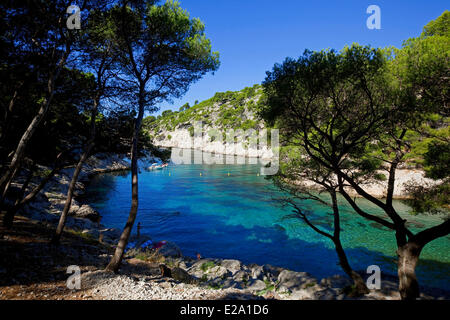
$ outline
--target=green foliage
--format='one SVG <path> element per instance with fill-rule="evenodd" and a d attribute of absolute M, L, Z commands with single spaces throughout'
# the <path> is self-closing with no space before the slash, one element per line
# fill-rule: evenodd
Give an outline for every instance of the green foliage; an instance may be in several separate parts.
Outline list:
<path fill-rule="evenodd" d="M 331 50 L 316 52 L 307 51 L 297 60 L 287 58 L 282 65 L 276 64 L 263 83 L 266 98 L 265 104 L 260 106 L 259 113 L 268 123 L 279 127 L 287 143 L 298 144 L 308 150 L 312 156 L 322 159 L 328 162 L 332 161 L 348 167 L 359 167 L 361 174 L 373 171 L 381 162 L 368 154 L 376 152 L 376 146 L 372 146 L 369 137 L 375 137 L 388 125 L 386 116 L 395 111 L 387 98 L 389 89 L 386 73 L 386 55 L 381 50 L 360 46 L 355 44 L 338 52 Z M 340 92 L 339 98 L 335 96 L 333 92 Z"/>
<path fill-rule="evenodd" d="M 442 183 L 436 186 L 424 185 L 417 185 L 413 183 L 409 183 L 405 184 L 405 188 L 411 197 L 411 198 L 407 200 L 408 203 L 413 209 L 412 213 L 416 214 L 421 213 L 430 213 L 434 214 L 444 212 L 449 212 L 450 204 L 450 182 L 448 178 Z"/>
<path fill-rule="evenodd" d="M 194 127 L 192 126 L 188 128 L 189 133 L 191 137 L 194 137 Z"/>
<path fill-rule="evenodd" d="M 258 127 L 259 120 L 243 119 L 243 113 L 248 112 L 255 115 L 257 107 L 255 100 L 262 94 L 260 85 L 256 85 L 236 92 L 221 92 L 217 93 L 211 98 L 196 104 L 192 107 L 186 108 L 187 104 L 179 108 L 180 112 L 176 113 L 169 111 L 164 113 L 153 123 L 146 123 L 144 126 L 144 131 L 156 133 L 162 130 L 172 131 L 181 126 L 187 127 L 192 137 L 194 129 L 190 126 L 196 121 L 202 121 L 204 125 L 208 125 L 216 128 L 220 130 L 231 129 L 240 129 L 245 130 Z"/>
<path fill-rule="evenodd" d="M 306 172 L 308 177 L 326 177 L 333 171 L 351 172 L 352 180 L 358 184 L 370 179 L 385 180 L 386 176 L 380 173 L 386 169 L 387 163 L 407 161 L 425 166 L 428 176 L 437 178 L 448 172 L 448 146 L 442 141 L 448 141 L 449 131 L 448 127 L 450 75 L 450 41 L 439 32 L 430 32 L 426 36 L 406 41 L 401 49 L 375 49 L 354 44 L 338 52 L 331 50 L 316 52 L 307 51 L 297 60 L 287 58 L 282 64 L 276 64 L 263 83 L 264 91 L 258 111 L 261 117 L 270 124 L 280 128 L 285 147 L 291 144 L 299 147 L 298 154 L 283 154 L 284 160 L 291 162 L 292 166 L 281 165 L 281 171 Z M 306 161 L 301 155 L 308 154 Z M 445 21 L 439 18 L 439 25 Z M 441 203 L 436 197 L 429 197 Z"/>
<path fill-rule="evenodd" d="M 209 288 L 215 290 L 219 290 L 223 288 L 225 286 L 222 284 L 213 284 L 209 285 Z"/>
<path fill-rule="evenodd" d="M 410 118 L 414 117 L 417 122 L 423 120 L 429 113 L 433 113 L 446 116 L 449 116 L 448 102 L 450 99 L 450 94 L 449 90 L 450 84 L 450 69 L 449 65 L 450 57 L 450 42 L 448 36 L 441 35 L 437 35 L 409 39 L 405 41 L 401 49 L 393 49 L 394 57 L 390 60 L 389 69 L 393 76 L 392 83 L 396 86 L 397 104 L 403 104 L 405 107 L 405 111 Z"/>
<path fill-rule="evenodd" d="M 442 15 L 435 20 L 433 20 L 426 25 L 423 30 L 422 36 L 426 37 L 429 36 L 445 36 L 450 39 L 450 11 L 446 10 L 447 11 L 444 11 Z"/>
<path fill-rule="evenodd" d="M 216 264 L 212 261 L 208 261 L 204 263 L 200 267 L 202 271 L 205 272 L 209 269 L 214 267 L 215 265 Z"/>
<path fill-rule="evenodd" d="M 261 296 L 267 293 L 268 292 L 273 291 L 275 288 L 274 283 L 273 285 L 270 281 L 266 280 L 265 279 L 266 288 L 262 290 L 261 290 L 258 292 L 257 293 L 258 296 Z"/>
<path fill-rule="evenodd" d="M 148 116 L 144 118 L 142 122 L 142 126 L 144 127 L 148 127 L 152 125 L 156 120 L 156 117 L 154 116 Z"/>
<path fill-rule="evenodd" d="M 166 110 L 164 111 L 163 111 L 161 115 L 163 116 L 161 117 L 166 117 L 174 113 L 173 112 L 172 110 Z"/>
<path fill-rule="evenodd" d="M 433 179 L 442 179 L 448 177 L 450 174 L 450 141 L 437 141 L 435 140 L 428 145 L 428 151 L 425 153 L 424 158 L 425 169 L 427 176 Z"/>
<path fill-rule="evenodd" d="M 190 107 L 189 103 L 184 104 L 182 107 L 180 107 L 179 111 L 181 112 L 189 109 Z"/>

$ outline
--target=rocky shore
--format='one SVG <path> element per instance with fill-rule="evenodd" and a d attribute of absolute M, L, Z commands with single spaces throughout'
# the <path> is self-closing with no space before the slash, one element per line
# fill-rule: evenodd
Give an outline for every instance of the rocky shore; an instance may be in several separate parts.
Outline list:
<path fill-rule="evenodd" d="M 86 234 L 97 238 L 102 235 L 103 241 L 112 244 L 120 234 L 120 230 L 107 228 L 99 222 L 102 220 L 100 214 L 87 204 L 80 203 L 76 198 L 83 195 L 87 184 L 94 175 L 102 173 L 125 171 L 130 169 L 130 162 L 126 160 L 125 156 L 112 154 L 96 154 L 87 160 L 80 173 L 70 211 L 66 223 L 66 227 Z M 31 219 L 45 222 L 51 225 L 56 225 L 59 219 L 59 215 L 63 210 L 69 185 L 74 169 L 75 168 L 65 168 L 52 178 L 38 195 L 34 201 L 26 205 L 19 213 Z M 20 181 L 12 185 L 20 188 Z M 31 183 L 30 188 L 34 187 Z"/>
<path fill-rule="evenodd" d="M 269 160 L 273 158 L 274 154 L 270 147 L 265 145 L 255 146 L 250 145 L 248 136 L 244 142 L 239 140 L 233 144 L 226 141 L 216 140 L 212 141 L 212 137 L 207 134 L 197 137 L 192 137 L 189 131 L 183 128 L 178 128 L 174 131 L 162 131 L 158 137 L 154 141 L 156 146 L 167 148 L 189 149 L 193 149 L 209 153 L 244 157 L 259 158 Z M 204 127 L 205 132 L 213 131 L 214 127 Z"/>
<path fill-rule="evenodd" d="M 396 170 L 396 177 L 394 185 L 394 189 L 393 198 L 399 200 L 409 199 L 410 197 L 407 191 L 406 187 L 408 184 L 425 186 L 432 186 L 441 183 L 441 181 L 432 179 L 425 177 L 425 173 L 423 170 L 411 168 L 402 168 Z M 361 188 L 371 195 L 379 199 L 386 198 L 388 188 L 387 187 L 387 177 L 386 172 L 381 171 L 378 173 L 386 175 L 386 180 L 379 181 L 373 180 L 369 180 L 362 184 L 360 184 Z M 315 189 L 322 189 L 322 187 L 306 179 L 301 181 L 297 181 L 298 185 L 303 185 L 308 188 Z M 361 197 L 352 187 L 345 187 L 347 193 L 353 197 Z"/>

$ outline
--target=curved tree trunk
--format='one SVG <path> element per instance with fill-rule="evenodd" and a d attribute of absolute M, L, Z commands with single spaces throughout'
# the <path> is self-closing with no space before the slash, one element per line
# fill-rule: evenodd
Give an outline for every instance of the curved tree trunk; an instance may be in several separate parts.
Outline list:
<path fill-rule="evenodd" d="M 10 186 L 13 180 L 13 179 L 17 173 L 19 171 L 20 167 L 18 164 L 16 167 L 11 173 L 8 180 L 6 182 L 2 192 L 0 195 L 0 211 L 3 206 L 4 202 Z"/>
<path fill-rule="evenodd" d="M 341 267 L 344 271 L 352 280 L 355 288 L 349 295 L 351 297 L 360 296 L 368 293 L 371 291 L 367 287 L 362 277 L 356 272 L 352 269 L 349 263 L 346 255 L 341 243 L 339 239 L 333 240 L 337 254 L 339 259 L 339 263 Z"/>
<path fill-rule="evenodd" d="M 340 237 L 341 230 L 340 225 L 340 213 L 338 205 L 337 194 L 336 190 L 333 188 L 329 188 L 328 191 L 330 195 L 332 200 L 332 204 L 334 219 L 334 232 L 332 240 L 335 245 L 335 249 L 337 253 L 340 265 L 344 271 L 353 281 L 354 285 L 354 290 L 348 296 L 360 296 L 366 294 L 370 292 L 361 276 L 351 268 L 341 242 Z"/>
<path fill-rule="evenodd" d="M 84 163 L 88 157 L 90 151 L 93 144 L 89 144 L 85 151 L 83 153 L 78 162 L 72 177 L 68 190 L 65 205 L 60 217 L 56 231 L 52 238 L 51 243 L 57 245 L 55 244 L 59 244 L 60 238 L 63 231 L 68 213 L 70 209 L 73 197 L 73 193 L 75 189 L 79 174 L 80 173 Z"/>
<path fill-rule="evenodd" d="M 79 175 L 85 162 L 88 158 L 94 144 L 96 132 L 96 119 L 98 111 L 99 99 L 98 95 L 94 100 L 91 115 L 91 122 L 90 137 L 88 141 L 84 151 L 79 160 L 73 174 L 68 190 L 65 205 L 60 217 L 56 231 L 52 238 L 51 243 L 56 245 L 59 244 L 62 233 L 66 222 L 67 216 L 70 210 L 73 198 L 73 195 Z"/>
<path fill-rule="evenodd" d="M 397 252 L 398 256 L 398 266 L 399 286 L 399 290 L 402 300 L 413 300 L 417 299 L 420 295 L 419 284 L 415 273 L 415 269 L 419 258 L 422 247 L 417 244 L 413 242 L 410 242 L 405 245 L 398 248 Z"/>
<path fill-rule="evenodd" d="M 34 162 L 30 169 L 29 173 L 26 180 L 23 184 L 14 204 L 13 207 L 9 208 L 3 218 L 3 224 L 6 229 L 11 229 L 13 223 L 13 219 L 16 212 L 18 212 L 14 209 L 17 208 L 23 197 L 28 186 L 31 181 L 35 168 L 35 164 Z"/>
<path fill-rule="evenodd" d="M 118 243 L 114 254 L 109 264 L 107 265 L 106 270 L 117 273 L 119 269 L 123 256 L 126 247 L 137 215 L 138 205 L 138 165 L 137 161 L 138 157 L 138 139 L 141 127 L 142 120 L 144 112 L 144 105 L 140 103 L 138 116 L 136 120 L 134 133 L 133 136 L 131 155 L 132 190 L 132 201 L 128 219 L 126 223 Z"/>

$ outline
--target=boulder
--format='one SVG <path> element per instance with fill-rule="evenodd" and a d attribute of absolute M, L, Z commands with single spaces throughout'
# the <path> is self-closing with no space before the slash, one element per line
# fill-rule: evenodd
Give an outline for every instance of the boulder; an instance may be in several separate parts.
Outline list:
<path fill-rule="evenodd" d="M 288 270 L 283 270 L 278 276 L 278 289 L 281 291 L 287 291 L 292 292 L 301 288 L 309 283 L 317 283 L 317 280 L 309 275 L 308 273 L 304 272 L 296 272 Z"/>
<path fill-rule="evenodd" d="M 232 278 L 236 283 L 240 284 L 241 287 L 245 287 L 247 286 L 250 279 L 250 277 L 248 273 L 242 270 L 234 274 Z"/>
<path fill-rule="evenodd" d="M 267 286 L 265 282 L 261 280 L 252 280 L 248 283 L 247 288 L 248 290 L 253 291 L 260 291 L 266 289 Z"/>
<path fill-rule="evenodd" d="M 232 275 L 230 271 L 226 268 L 222 266 L 214 266 L 216 267 L 209 268 L 206 272 L 207 275 L 209 279 L 213 278 L 217 278 L 224 279 Z"/>
<path fill-rule="evenodd" d="M 113 228 L 108 228 L 110 229 L 105 229 L 99 230 L 101 237 L 102 241 L 109 243 L 114 243 L 120 238 L 121 234 L 120 230 Z"/>
<path fill-rule="evenodd" d="M 263 267 L 264 275 L 269 279 L 277 279 L 279 275 L 284 269 L 280 267 L 276 267 L 269 264 L 266 264 L 261 267 Z"/>
<path fill-rule="evenodd" d="M 173 257 L 177 258 L 182 257 L 182 253 L 180 248 L 174 243 L 169 241 L 167 241 L 167 242 L 165 245 L 158 249 L 158 252 L 162 255 L 168 257 Z"/>
<path fill-rule="evenodd" d="M 262 266 L 261 266 L 256 265 L 251 268 L 250 269 L 251 277 L 252 279 L 256 279 L 263 280 L 265 275 L 264 272 L 264 270 Z"/>
<path fill-rule="evenodd" d="M 170 277 L 178 281 L 189 284 L 198 284 L 199 280 L 192 276 L 186 271 L 183 269 L 177 267 L 171 268 L 171 269 L 166 266 L 163 264 L 160 265 L 161 275 L 164 276 Z"/>
<path fill-rule="evenodd" d="M 241 262 L 237 260 L 227 259 L 223 260 L 222 259 L 221 266 L 223 267 L 233 274 L 241 270 Z"/>
<path fill-rule="evenodd" d="M 101 217 L 99 213 L 91 207 L 88 205 L 81 205 L 74 213 L 75 216 L 79 218 L 81 218 L 88 219 L 94 222 L 99 222 Z"/>

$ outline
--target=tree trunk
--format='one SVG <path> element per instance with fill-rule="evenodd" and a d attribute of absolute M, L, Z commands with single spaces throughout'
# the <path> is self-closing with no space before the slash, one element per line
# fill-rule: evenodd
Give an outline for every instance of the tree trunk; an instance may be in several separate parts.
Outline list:
<path fill-rule="evenodd" d="M 70 52 L 66 51 L 56 67 L 56 70 L 50 76 L 47 84 L 48 90 L 48 95 L 42 104 L 39 110 L 22 136 L 19 142 L 10 164 L 3 175 L 0 179 L 0 196 L 1 194 L 0 204 L 2 203 L 3 199 L 6 194 L 15 172 L 18 170 L 20 163 L 23 158 L 26 149 L 34 133 L 45 116 L 48 110 L 54 94 L 55 81 L 56 81 L 69 53 Z"/>
<path fill-rule="evenodd" d="M 351 278 L 354 284 L 354 290 L 348 295 L 351 297 L 355 297 L 360 296 L 366 294 L 370 292 L 361 276 L 351 268 L 344 250 L 341 243 L 339 239 L 335 239 L 334 241 L 337 254 L 339 259 L 339 263 L 342 268 L 347 275 Z"/>
<path fill-rule="evenodd" d="M 398 248 L 397 252 L 398 256 L 398 266 L 399 286 L 399 290 L 402 300 L 414 300 L 418 298 L 420 294 L 418 281 L 415 273 L 415 269 L 418 261 L 422 247 L 417 244 L 413 242 L 409 242 L 403 246 Z"/>
<path fill-rule="evenodd" d="M 94 100 L 92 110 L 91 112 L 90 135 L 89 141 L 88 141 L 84 151 L 78 162 L 72 177 L 68 190 L 65 205 L 60 217 L 56 231 L 52 238 L 51 243 L 55 245 L 59 244 L 62 233 L 63 232 L 67 216 L 70 210 L 73 198 L 73 193 L 75 189 L 78 178 L 83 166 L 89 155 L 94 144 L 96 132 L 96 119 L 98 111 L 98 108 L 100 97 L 97 95 Z"/>
<path fill-rule="evenodd" d="M 140 103 L 138 116 L 136 120 L 132 143 L 131 158 L 132 187 L 132 201 L 128 219 L 126 223 L 118 243 L 114 254 L 109 264 L 107 265 L 106 270 L 117 273 L 119 269 L 123 256 L 126 247 L 137 215 L 138 205 L 138 165 L 137 161 L 138 157 L 138 139 L 141 127 L 142 120 L 144 112 L 144 107 L 143 103 Z"/>
<path fill-rule="evenodd" d="M 70 209 L 73 197 L 73 193 L 75 189 L 79 174 L 80 173 L 84 163 L 87 158 L 90 151 L 92 145 L 90 143 L 83 153 L 78 162 L 72 177 L 68 190 L 65 205 L 60 217 L 56 231 L 52 238 L 51 243 L 55 245 L 59 244 L 60 238 L 63 231 L 68 213 Z"/>
<path fill-rule="evenodd" d="M 338 205 L 337 193 L 334 188 L 327 188 L 332 200 L 332 204 L 334 220 L 334 233 L 332 239 L 335 245 L 335 249 L 338 255 L 339 263 L 344 271 L 353 281 L 354 285 L 354 290 L 348 296 L 360 296 L 366 294 L 370 292 L 361 276 L 352 269 L 349 263 L 341 242 L 340 237 L 341 230 L 340 225 L 340 213 Z"/>
<path fill-rule="evenodd" d="M 32 179 L 35 167 L 35 163 L 34 162 L 30 169 L 30 171 L 25 182 L 24 182 L 13 206 L 7 210 L 7 211 L 3 218 L 3 224 L 6 229 L 11 229 L 11 228 L 13 224 L 14 215 L 18 211 L 14 209 L 17 208 L 23 197 L 28 186 Z"/>
<path fill-rule="evenodd" d="M 8 190 L 13 180 L 13 179 L 19 170 L 19 166 L 17 166 L 11 173 L 10 177 L 6 182 L 2 192 L 0 195 L 0 211 L 2 207 L 3 207 L 4 201 L 8 192 Z"/>

